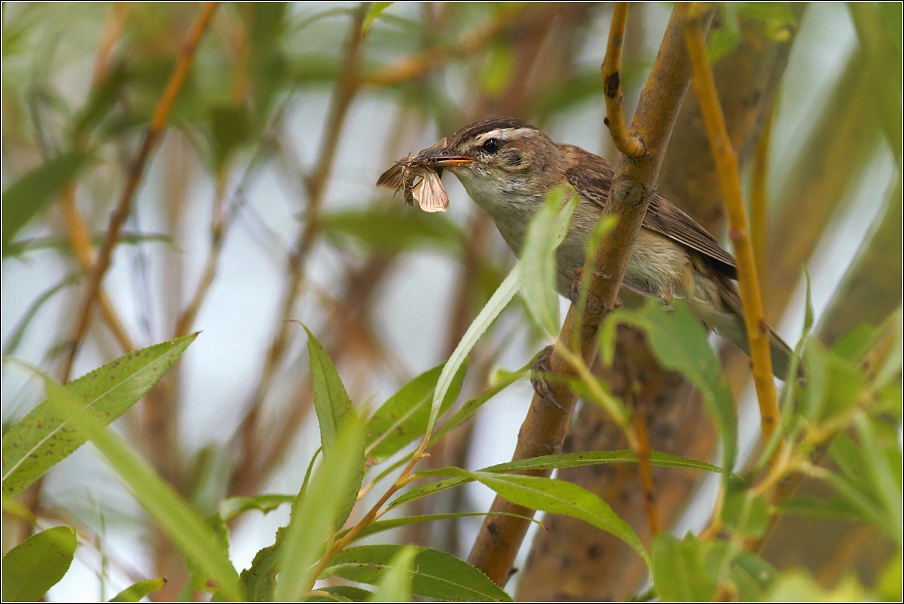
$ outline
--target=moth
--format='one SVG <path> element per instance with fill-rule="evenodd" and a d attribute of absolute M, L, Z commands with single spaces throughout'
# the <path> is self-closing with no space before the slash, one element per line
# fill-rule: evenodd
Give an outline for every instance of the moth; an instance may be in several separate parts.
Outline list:
<path fill-rule="evenodd" d="M 405 158 L 395 162 L 395 165 L 381 175 L 377 182 L 377 186 L 383 186 L 402 192 L 407 204 L 413 205 L 415 200 L 423 211 L 430 212 L 444 212 L 448 210 L 450 205 L 449 199 L 441 181 L 441 170 L 428 167 L 422 158 L 426 153 L 443 148 L 447 145 L 447 139 L 443 138 L 432 146 L 423 150 L 416 156 L 409 155 Z"/>

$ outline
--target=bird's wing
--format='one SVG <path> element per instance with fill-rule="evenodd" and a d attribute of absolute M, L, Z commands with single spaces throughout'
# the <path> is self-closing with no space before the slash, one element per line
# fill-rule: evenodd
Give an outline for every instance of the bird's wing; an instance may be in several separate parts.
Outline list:
<path fill-rule="evenodd" d="M 732 279 L 738 278 L 735 259 L 719 245 L 715 238 L 689 216 L 663 197 L 654 193 L 643 221 L 643 227 L 661 234 L 668 238 L 701 254 L 711 266 Z M 614 172 L 613 167 L 600 157 L 584 151 L 578 169 L 570 169 L 566 174 L 567 180 L 580 194 L 600 207 L 605 208 Z"/>

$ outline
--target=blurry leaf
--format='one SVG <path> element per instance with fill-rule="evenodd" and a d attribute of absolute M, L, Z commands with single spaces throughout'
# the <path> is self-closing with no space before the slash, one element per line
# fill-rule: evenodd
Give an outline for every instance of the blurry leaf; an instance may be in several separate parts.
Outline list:
<path fill-rule="evenodd" d="M 90 409 L 92 416 L 105 425 L 116 419 L 145 395 L 194 340 L 197 333 L 127 354 L 68 384 L 65 390 L 84 403 L 86 412 Z M 16 495 L 41 476 L 54 465 L 71 454 L 87 441 L 87 437 L 62 418 L 49 400 L 45 400 L 14 425 L 4 437 L 2 444 L 3 475 L 2 489 L 4 494 L 11 496 Z"/>
<path fill-rule="evenodd" d="M 3 513 L 23 520 L 31 524 L 36 524 L 36 518 L 33 512 L 25 505 L 21 502 L 4 494 L 2 497 L 2 509 Z"/>
<path fill-rule="evenodd" d="M 370 206 L 360 210 L 345 210 L 325 214 L 321 223 L 322 232 L 328 236 L 348 236 L 364 245 L 369 249 L 399 253 L 425 247 L 455 253 L 460 247 L 463 235 L 459 227 L 447 217 L 434 214 L 430 215 L 418 211 Z"/>
<path fill-rule="evenodd" d="M 378 18 L 384 10 L 393 4 L 393 2 L 373 2 L 371 5 L 362 23 L 362 35 L 367 35 L 368 32 L 374 20 Z"/>
<path fill-rule="evenodd" d="M 250 510 L 258 510 L 265 514 L 276 509 L 283 504 L 293 502 L 296 496 L 280 494 L 265 494 L 252 497 L 230 497 L 223 500 L 219 506 L 219 513 L 224 522 L 228 523 L 243 513 Z"/>
<path fill-rule="evenodd" d="M 711 601 L 716 594 L 717 582 L 705 569 L 702 544 L 690 533 L 681 541 L 667 531 L 656 536 L 652 546 L 652 577 L 661 601 Z"/>
<path fill-rule="evenodd" d="M 900 602 L 902 599 L 902 555 L 899 553 L 892 558 L 881 572 L 875 588 L 878 593 L 879 599 L 883 601 L 894 602 Z"/>
<path fill-rule="evenodd" d="M 288 84 L 289 69 L 287 60 L 282 49 L 282 43 L 287 26 L 288 3 L 283 2 L 241 4 L 241 13 L 246 19 L 249 41 L 249 63 L 247 69 L 251 80 L 255 123 L 263 124 L 278 90 Z"/>
<path fill-rule="evenodd" d="M 808 378 L 807 388 L 803 390 L 800 402 L 800 414 L 813 423 L 818 424 L 828 421 L 849 410 L 857 401 L 864 387 L 864 373 L 855 365 L 824 349 L 820 343 L 811 339 L 807 344 L 804 361 Z"/>
<path fill-rule="evenodd" d="M 73 559 L 77 543 L 76 531 L 70 526 L 58 526 L 33 535 L 9 551 L 2 559 L 2 601 L 40 601 L 48 590 L 62 579 L 68 570 Z"/>
<path fill-rule="evenodd" d="M 533 216 L 527 229 L 521 252 L 521 261 L 524 287 L 521 291 L 531 316 L 551 335 L 555 336 L 559 329 L 559 300 L 556 288 L 558 270 L 555 252 L 567 234 L 577 202 L 577 193 L 571 186 L 567 188 L 555 187 L 547 196 L 543 205 Z"/>
<path fill-rule="evenodd" d="M 419 596 L 448 601 L 511 601 L 510 597 L 484 574 L 464 561 L 444 552 L 419 547 L 395 545 L 372 545 L 347 548 L 334 557 L 320 578 L 337 576 L 353 581 L 374 585 L 378 584 L 386 573 L 389 563 L 401 550 L 409 547 L 417 551 L 411 571 L 411 594 Z"/>
<path fill-rule="evenodd" d="M 325 586 L 319 587 L 317 591 L 324 592 L 331 595 L 330 597 L 318 595 L 308 597 L 303 601 L 310 602 L 331 602 L 342 601 L 363 602 L 368 601 L 372 594 L 370 591 L 357 587 L 346 585 L 337 585 L 335 586 Z"/>
<path fill-rule="evenodd" d="M 108 602 L 138 602 L 147 595 L 164 587 L 166 583 L 166 579 L 162 578 L 153 578 L 136 582 L 136 583 L 125 589 L 115 596 Z"/>
<path fill-rule="evenodd" d="M 797 21 L 787 2 L 740 2 L 738 3 L 730 3 L 736 6 L 738 14 L 749 18 L 767 21 L 772 21 L 781 25 L 797 26 Z"/>
<path fill-rule="evenodd" d="M 190 575 L 190 584 L 194 590 L 215 593 L 219 590 L 218 581 L 205 570 L 204 564 L 189 555 L 186 559 L 187 569 Z M 205 523 L 211 530 L 216 537 L 218 546 L 218 551 L 221 556 L 227 559 L 229 558 L 229 530 L 221 515 L 217 512 L 205 518 Z"/>
<path fill-rule="evenodd" d="M 425 522 L 448 519 L 488 515 L 491 512 L 463 512 L 459 513 L 446 513 L 410 516 L 377 521 L 361 531 L 351 541 L 355 541 L 374 534 L 403 526 Z M 523 515 L 497 512 L 493 514 L 511 516 L 521 518 L 534 523 L 542 527 L 542 523 L 534 519 Z M 336 537 L 344 536 L 345 530 Z"/>
<path fill-rule="evenodd" d="M 777 573 L 776 569 L 769 563 L 757 555 L 742 550 L 734 549 L 727 541 L 710 541 L 703 544 L 704 558 L 704 564 L 711 577 L 720 577 L 719 582 L 724 581 L 724 577 L 719 576 L 728 570 L 727 578 L 735 585 L 738 601 L 761 601 Z M 731 557 L 726 570 L 725 564 L 727 557 Z"/>
<path fill-rule="evenodd" d="M 404 386 L 384 403 L 367 422 L 365 455 L 379 459 L 387 459 L 423 433 L 429 418 L 433 392 L 442 369 L 440 365 L 420 375 Z M 466 362 L 460 368 L 440 408 L 441 415 L 450 408 L 459 394 L 467 367 Z"/>
<path fill-rule="evenodd" d="M 120 96 L 128 80 L 124 62 L 116 63 L 111 69 L 106 71 L 102 80 L 91 88 L 89 99 L 78 113 L 73 128 L 72 142 L 75 146 L 81 138 L 98 124 L 111 110 Z"/>
<path fill-rule="evenodd" d="M 504 43 L 491 45 L 489 52 L 488 63 L 483 75 L 482 89 L 487 96 L 492 97 L 498 96 L 508 88 L 515 65 L 515 56 L 511 45 Z"/>
<path fill-rule="evenodd" d="M 896 539 L 900 547 L 904 547 L 904 501 L 902 497 L 902 457 L 898 443 L 897 428 L 891 438 L 882 438 L 874 423 L 860 414 L 856 419 L 856 428 L 865 457 L 870 462 L 865 464 L 877 499 L 884 506 L 887 523 L 882 527 L 892 538 Z"/>
<path fill-rule="evenodd" d="M 707 334 L 697 319 L 693 317 L 681 301 L 675 301 L 673 310 L 668 310 L 654 300 L 650 300 L 639 310 L 622 310 L 610 315 L 600 332 L 600 344 L 601 356 L 604 363 L 611 364 L 614 351 L 614 339 L 617 324 L 628 324 L 642 329 L 645 333 L 651 348 L 664 368 L 681 372 L 702 394 L 707 411 L 713 419 L 723 440 L 724 476 L 726 481 L 734 466 L 737 448 L 737 420 L 731 390 L 722 372 L 719 357 L 709 345 Z"/>
<path fill-rule="evenodd" d="M 392 559 L 387 570 L 377 582 L 377 591 L 370 597 L 370 601 L 379 602 L 411 602 L 411 588 L 414 558 L 418 554 L 418 550 L 413 547 L 403 547 Z"/>
<path fill-rule="evenodd" d="M 649 558 L 638 537 L 631 527 L 615 513 L 607 503 L 591 492 L 573 483 L 545 477 L 501 474 L 485 471 L 470 472 L 457 468 L 447 468 L 448 471 L 467 479 L 477 480 L 507 500 L 530 509 L 571 516 L 585 521 L 619 538 L 630 546 L 649 564 Z"/>
<path fill-rule="evenodd" d="M 736 48 L 741 41 L 742 37 L 740 31 L 735 31 L 725 28 L 716 28 L 711 31 L 707 37 L 707 56 L 711 65 Z"/>
<path fill-rule="evenodd" d="M 133 453 L 119 436 L 105 428 L 105 424 L 94 415 L 84 411 L 85 403 L 71 389 L 60 386 L 49 377 L 44 376 L 49 401 L 55 413 L 61 415 L 85 438 L 90 439 L 123 481 L 129 485 L 136 499 L 157 522 L 170 539 L 190 559 L 196 560 L 208 575 L 214 578 L 223 596 L 235 600 L 242 599 L 238 575 L 229 560 L 222 550 L 220 540 L 189 504 L 179 496 L 173 488 L 163 480 L 147 462 Z"/>
<path fill-rule="evenodd" d="M 337 427 L 338 431 L 335 441 L 336 454 L 327 455 L 325 451 L 323 463 L 314 475 L 304 497 L 299 496 L 293 504 L 291 519 L 282 542 L 279 547 L 278 562 L 279 580 L 276 585 L 274 596 L 277 601 L 295 601 L 302 597 L 313 585 L 316 577 L 310 576 L 314 564 L 324 553 L 328 538 L 339 524 L 344 522 L 354 504 L 363 473 L 364 462 L 363 451 L 363 425 L 354 414 L 347 414 Z"/>
<path fill-rule="evenodd" d="M 811 282 L 809 272 L 804 268 L 803 272 L 805 279 L 805 311 L 803 329 L 804 336 L 811 331 L 814 321 L 814 312 L 812 300 Z"/>
<path fill-rule="evenodd" d="M 68 238 L 49 236 L 51 237 L 38 237 L 26 239 L 20 239 L 9 244 L 8 249 L 8 256 L 13 257 L 20 256 L 26 253 L 44 250 L 51 250 L 68 254 L 73 248 Z M 174 251 L 179 249 L 171 236 L 165 234 L 153 233 L 148 234 L 129 232 L 122 232 L 116 245 L 132 245 L 150 242 L 158 242 L 168 244 Z M 106 234 L 95 234 L 91 236 L 91 243 L 96 247 L 102 246 Z"/>
<path fill-rule="evenodd" d="M 8 356 L 14 354 L 22 340 L 28 327 L 43 305 L 51 299 L 55 294 L 76 283 L 81 279 L 82 274 L 78 272 L 74 272 L 69 274 L 61 281 L 44 292 L 34 300 L 23 315 L 9 337 L 3 355 Z"/>
<path fill-rule="evenodd" d="M 519 263 L 514 266 L 506 278 L 470 325 L 443 368 L 435 390 L 431 407 L 431 413 L 425 433 L 432 435 L 442 402 L 452 383 L 454 377 L 479 339 L 515 296 L 522 286 L 521 268 Z"/>
<path fill-rule="evenodd" d="M 791 569 L 782 572 L 775 579 L 764 600 L 768 602 L 848 602 L 871 601 L 875 599 L 861 585 L 853 573 L 847 575 L 833 588 L 827 589 L 823 587 L 806 571 L 801 569 Z"/>
<path fill-rule="evenodd" d="M 473 416 L 482 406 L 514 382 L 524 378 L 532 363 L 516 371 L 508 373 L 502 377 L 490 388 L 477 397 L 467 401 L 433 433 L 428 447 Z"/>
<path fill-rule="evenodd" d="M 62 188 L 76 176 L 80 169 L 84 167 L 91 156 L 87 153 L 79 151 L 69 151 L 53 159 L 21 176 L 3 191 L 2 198 L 2 257 L 8 256 L 8 247 L 16 233 L 44 208 Z"/>
<path fill-rule="evenodd" d="M 756 497 L 745 491 L 731 492 L 726 498 L 722 511 L 722 519 L 731 530 L 745 537 L 752 538 L 759 538 L 764 534 L 770 523 L 770 512 L 768 503 L 762 497 Z"/>
<path fill-rule="evenodd" d="M 232 152 L 244 143 L 248 141 L 252 133 L 251 119 L 247 107 L 242 104 L 218 104 L 208 108 L 213 147 L 213 164 L 216 169 L 221 169 L 227 162 Z"/>
<path fill-rule="evenodd" d="M 781 514 L 793 514 L 814 517 L 820 517 L 846 519 L 855 519 L 859 517 L 858 511 L 845 499 L 837 497 L 821 497 L 797 493 L 798 494 L 782 500 L 775 506 Z"/>
<path fill-rule="evenodd" d="M 880 389 L 895 379 L 900 378 L 904 361 L 904 314 L 900 305 L 895 312 L 883 323 L 879 337 L 887 336 L 893 339 L 889 352 L 883 357 L 881 366 L 874 370 L 874 377 L 871 387 L 876 390 Z"/>

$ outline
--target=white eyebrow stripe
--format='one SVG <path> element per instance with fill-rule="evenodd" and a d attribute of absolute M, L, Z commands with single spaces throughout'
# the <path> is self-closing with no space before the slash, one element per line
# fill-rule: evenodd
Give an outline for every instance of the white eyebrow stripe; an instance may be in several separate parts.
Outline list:
<path fill-rule="evenodd" d="M 477 140 L 479 144 L 491 138 L 497 138 L 506 141 L 520 139 L 536 131 L 528 128 L 500 128 L 489 131 L 478 136 Z"/>

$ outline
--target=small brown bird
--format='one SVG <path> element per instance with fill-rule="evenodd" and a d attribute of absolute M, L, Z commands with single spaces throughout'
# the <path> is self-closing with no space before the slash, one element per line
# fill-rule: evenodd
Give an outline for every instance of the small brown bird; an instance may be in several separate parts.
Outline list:
<path fill-rule="evenodd" d="M 518 119 L 504 117 L 488 119 L 465 126 L 445 144 L 436 144 L 411 160 L 412 165 L 435 170 L 440 176 L 445 168 L 457 176 L 473 200 L 491 216 L 504 240 L 515 253 L 519 254 L 530 219 L 543 204 L 548 192 L 558 185 L 571 184 L 580 196 L 567 236 L 557 251 L 559 293 L 567 295 L 575 270 L 584 266 L 586 240 L 593 230 L 608 199 L 614 168 L 607 160 L 575 146 L 554 142 L 535 126 Z M 682 298 L 700 321 L 750 354 L 738 289 L 733 281 L 738 278 L 735 261 L 703 227 L 660 195 L 654 193 L 627 266 L 622 286 L 669 304 L 673 298 Z M 786 379 L 792 353 L 787 344 L 770 328 L 769 337 L 774 375 Z M 387 184 L 387 176 L 400 170 L 397 165 L 382 176 L 378 184 Z"/>

